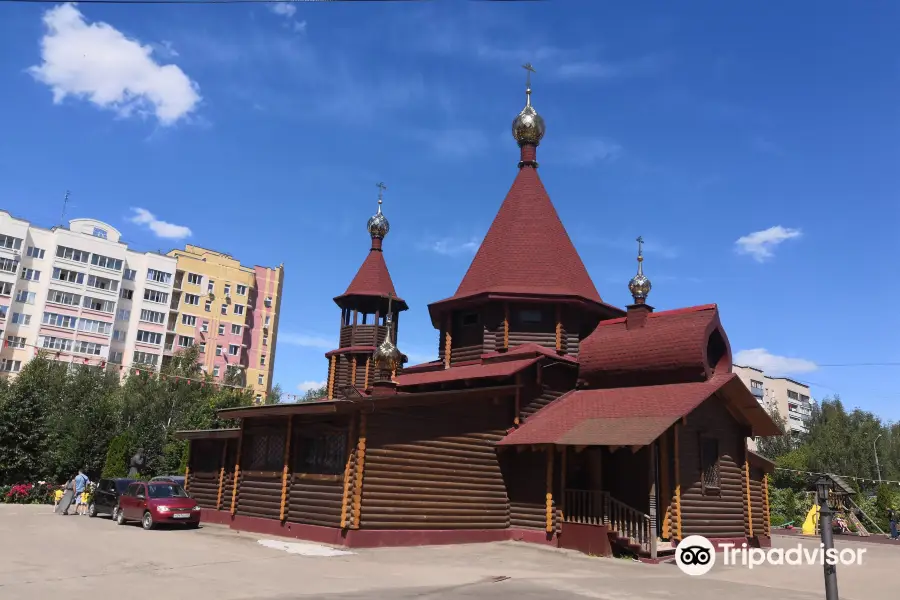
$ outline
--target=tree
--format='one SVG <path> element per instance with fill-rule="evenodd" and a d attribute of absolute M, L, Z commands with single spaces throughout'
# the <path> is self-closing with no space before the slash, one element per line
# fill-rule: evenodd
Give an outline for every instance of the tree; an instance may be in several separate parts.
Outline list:
<path fill-rule="evenodd" d="M 269 391 L 264 400 L 264 404 L 268 405 L 280 403 L 283 395 L 283 392 L 280 384 L 277 384 Z"/>
<path fill-rule="evenodd" d="M 39 355 L 26 364 L 17 377 L 13 385 L 5 387 L 5 399 L 0 406 L 0 484 L 5 484 L 29 481 L 36 476 L 44 479 L 48 469 L 49 429 L 48 425 L 49 389 L 53 387 L 53 365 L 43 356 Z"/>
<path fill-rule="evenodd" d="M 327 397 L 327 386 L 323 385 L 322 387 L 311 389 L 306 391 L 304 395 L 298 402 L 306 402 L 324 399 Z"/>
<path fill-rule="evenodd" d="M 794 444 L 787 426 L 787 421 L 779 412 L 776 406 L 769 412 L 773 420 L 781 431 L 781 435 L 760 438 L 758 442 L 758 452 L 771 460 L 775 460 L 781 456 L 787 454 L 793 450 Z"/>
<path fill-rule="evenodd" d="M 102 478 L 109 478 L 126 477 L 129 469 L 129 449 L 133 446 L 127 435 L 123 434 L 113 438 L 109 444 L 102 474 Z"/>

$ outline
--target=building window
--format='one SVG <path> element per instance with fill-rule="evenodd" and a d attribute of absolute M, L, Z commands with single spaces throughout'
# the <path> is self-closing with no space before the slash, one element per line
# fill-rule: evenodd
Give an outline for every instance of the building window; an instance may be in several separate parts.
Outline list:
<path fill-rule="evenodd" d="M 239 295 L 246 295 L 247 293 L 247 286 L 245 285 L 238 284 L 236 287 L 236 293 Z"/>
<path fill-rule="evenodd" d="M 246 434 L 243 443 L 243 449 L 244 459 L 241 465 L 246 464 L 246 470 L 264 470 L 273 471 L 281 469 L 284 463 L 285 435 L 283 431 L 270 431 L 272 432 Z"/>
<path fill-rule="evenodd" d="M 207 333 L 208 329 L 209 321 L 204 320 L 201 324 L 201 332 L 203 333 Z"/>
<path fill-rule="evenodd" d="M 227 315 L 227 305 L 223 303 L 221 306 L 221 314 L 223 315 Z"/>
<path fill-rule="evenodd" d="M 123 275 L 123 279 L 132 281 L 135 280 L 136 276 L 136 270 L 126 268 L 124 271 Z"/>
<path fill-rule="evenodd" d="M 72 340 L 68 339 L 51 337 L 43 337 L 43 343 L 41 344 L 43 348 L 65 352 L 71 351 L 72 344 Z"/>
<path fill-rule="evenodd" d="M 56 256 L 65 259 L 85 263 L 87 263 L 89 259 L 90 253 L 84 251 L 62 246 L 57 246 Z"/>
<path fill-rule="evenodd" d="M 78 323 L 78 330 L 83 332 L 103 334 L 104 335 L 108 335 L 112 329 L 112 324 L 104 321 L 100 321 L 82 318 Z"/>
<path fill-rule="evenodd" d="M 258 385 L 263 385 L 264 383 L 264 375 L 260 374 L 259 376 L 258 374 Z"/>
<path fill-rule="evenodd" d="M 16 302 L 27 304 L 34 304 L 36 296 L 35 292 L 31 292 L 24 290 L 19 290 L 16 295 Z M 80 301 L 80 297 L 76 295 L 75 298 L 75 305 L 78 305 Z"/>
<path fill-rule="evenodd" d="M 71 316 L 45 312 L 43 315 L 43 324 L 56 327 L 71 329 L 75 329 L 77 322 L 77 318 Z"/>
<path fill-rule="evenodd" d="M 186 304 L 199 306 L 200 300 L 199 295 L 191 294 L 184 294 L 184 300 Z"/>
<path fill-rule="evenodd" d="M 13 288 L 13 283 L 9 282 L 0 282 L 0 296 L 11 296 Z M 17 296 L 17 300 L 18 302 L 18 297 L 21 292 Z"/>
<path fill-rule="evenodd" d="M 751 389 L 763 389 L 764 386 L 762 382 L 755 380 L 751 380 Z"/>
<path fill-rule="evenodd" d="M 518 319 L 520 323 L 527 324 L 540 324 L 543 320 L 543 316 L 541 311 L 537 309 L 527 309 L 518 311 Z"/>
<path fill-rule="evenodd" d="M 720 489 L 720 474 L 719 461 L 718 440 L 713 438 L 700 437 L 700 452 L 703 492 L 709 494 L 718 494 Z"/>
<path fill-rule="evenodd" d="M 320 433 L 301 434 L 296 437 L 293 445 L 294 471 L 299 473 L 340 475 L 344 470 L 344 466 L 347 442 L 346 431 L 328 431 Z"/>
<path fill-rule="evenodd" d="M 109 355 L 109 362 L 117 364 L 121 364 L 123 357 L 123 351 L 112 351 Z"/>
<path fill-rule="evenodd" d="M 125 341 L 126 337 L 127 334 L 125 330 L 120 330 L 118 329 L 113 332 L 112 340 L 117 341 Z"/>
<path fill-rule="evenodd" d="M 207 312 L 211 312 L 211 303 L 210 301 L 206 301 L 205 303 L 204 310 Z"/>
<path fill-rule="evenodd" d="M 156 345 L 160 344 L 162 341 L 162 334 L 158 332 L 154 332 L 142 330 L 138 330 L 136 340 L 139 342 Z"/>
<path fill-rule="evenodd" d="M 167 303 L 169 298 L 169 294 L 168 293 L 155 290 L 151 289 L 145 289 L 144 294 L 144 299 L 151 302 L 163 304 Z"/>
<path fill-rule="evenodd" d="M 160 356 L 153 354 L 139 351 L 135 351 L 133 355 L 133 362 L 137 365 L 144 365 L 155 366 Z"/>
<path fill-rule="evenodd" d="M 123 261 L 120 259 L 116 259 L 96 254 L 93 254 L 91 258 L 91 263 L 96 266 L 113 270 L 118 271 L 122 270 Z"/>
<path fill-rule="evenodd" d="M 218 335 L 224 335 L 225 331 L 225 325 L 220 323 L 218 326 Z"/>
<path fill-rule="evenodd" d="M 798 393 L 794 391 L 788 390 L 787 393 L 788 398 L 794 400 L 798 400 L 799 398 Z"/>
<path fill-rule="evenodd" d="M 21 279 L 25 280 L 34 281 L 40 281 L 41 271 L 28 268 L 23 268 L 21 274 Z"/>
<path fill-rule="evenodd" d="M 208 293 L 212 294 L 214 292 L 215 282 L 215 281 L 210 279 L 207 285 L 207 289 Z"/>
<path fill-rule="evenodd" d="M 266 315 L 264 321 L 264 328 L 268 328 L 270 324 L 270 316 L 268 315 Z"/>
<path fill-rule="evenodd" d="M 40 248 L 30 246 L 27 250 L 27 256 L 32 258 L 39 259 L 43 259 L 45 255 L 45 250 Z"/>
<path fill-rule="evenodd" d="M 87 285 L 97 289 L 114 292 L 118 290 L 118 281 L 113 280 L 106 278 L 90 275 L 88 279 Z"/>
<path fill-rule="evenodd" d="M 226 297 L 230 295 L 230 288 L 231 288 L 230 284 L 225 284 L 224 287 L 224 293 Z"/>
<path fill-rule="evenodd" d="M 7 316 L 9 307 L 7 306 L 0 306 L 0 319 L 5 319 Z"/>
<path fill-rule="evenodd" d="M 216 348 L 215 355 L 218 356 L 222 356 L 222 351 L 223 349 L 221 345 L 217 345 Z"/>
<path fill-rule="evenodd" d="M 201 353 L 205 353 L 206 351 L 206 344 L 205 342 L 201 342 L 199 345 L 199 352 Z"/>
<path fill-rule="evenodd" d="M 142 309 L 140 313 L 140 321 L 159 324 L 163 324 L 165 321 L 165 314 L 161 312 L 149 310 L 150 309 Z"/>
<path fill-rule="evenodd" d="M 234 344 L 230 344 L 232 345 L 229 345 L 229 355 L 233 356 L 237 356 L 239 351 L 239 346 Z"/>
<path fill-rule="evenodd" d="M 213 375 L 214 377 L 218 377 L 220 373 L 220 368 L 218 365 L 213 367 Z"/>
<path fill-rule="evenodd" d="M 82 284 L 84 280 L 84 274 L 79 272 L 66 269 L 54 268 L 51 275 L 52 279 L 64 282 L 71 283 Z M 23 279 L 25 278 L 23 269 Z"/>
<path fill-rule="evenodd" d="M 25 344 L 26 338 L 17 336 L 7 336 L 7 346 L 11 348 L 16 348 L 21 349 L 25 348 Z"/>
<path fill-rule="evenodd" d="M 196 326 L 196 320 L 197 320 L 196 316 L 186 314 L 182 314 L 182 324 L 187 325 L 191 327 Z"/>
<path fill-rule="evenodd" d="M 3 359 L 0 363 L 0 371 L 5 372 L 15 373 L 19 371 L 21 367 L 21 360 Z"/>
<path fill-rule="evenodd" d="M 234 335 L 240 335 L 242 332 L 242 326 L 237 324 L 232 324 L 231 329 L 231 333 Z"/>
<path fill-rule="evenodd" d="M 31 315 L 23 313 L 14 312 L 10 320 L 11 324 L 16 324 L 24 326 L 30 325 L 31 319 Z"/>
<path fill-rule="evenodd" d="M 264 354 L 263 353 L 260 357 L 260 362 L 259 360 L 260 367 L 265 366 L 266 362 L 266 355 Z"/>
<path fill-rule="evenodd" d="M 187 273 L 187 283 L 195 285 L 200 285 L 202 277 L 200 274 L 192 273 Z"/>
<path fill-rule="evenodd" d="M 18 268 L 18 262 L 12 259 L 4 258 L 0 258 L 0 270 L 8 273 L 15 274 Z"/>
<path fill-rule="evenodd" d="M 244 313 L 244 305 L 239 304 L 235 304 L 233 308 L 233 311 L 235 315 L 243 315 Z"/>
<path fill-rule="evenodd" d="M 264 334 L 262 338 L 262 344 L 263 346 L 267 346 L 268 344 L 268 335 L 266 334 Z"/>
<path fill-rule="evenodd" d="M 193 338 L 188 336 L 180 335 L 178 342 L 179 347 L 186 348 L 192 346 L 194 342 Z"/>
<path fill-rule="evenodd" d="M 94 227 L 92 235 L 99 238 L 103 239 L 107 239 L 108 235 L 107 231 L 103 229 L 98 227 Z"/>
<path fill-rule="evenodd" d="M 158 283 L 167 284 L 171 282 L 173 274 L 153 269 L 148 269 L 147 276 L 147 281 L 152 281 Z"/>
<path fill-rule="evenodd" d="M 83 354 L 99 356 L 106 347 L 93 342 L 83 341 L 75 341 L 73 348 L 73 352 Z"/>
<path fill-rule="evenodd" d="M 130 320 L 130 310 L 126 309 L 119 309 L 116 314 L 116 320 L 122 321 L 126 321 Z"/>
<path fill-rule="evenodd" d="M 264 303 L 265 307 L 270 308 L 271 308 L 272 304 L 272 297 L 266 297 L 264 301 Z"/>
<path fill-rule="evenodd" d="M 20 250 L 22 243 L 22 239 L 4 235 L 0 235 L 0 247 L 11 249 Z"/>

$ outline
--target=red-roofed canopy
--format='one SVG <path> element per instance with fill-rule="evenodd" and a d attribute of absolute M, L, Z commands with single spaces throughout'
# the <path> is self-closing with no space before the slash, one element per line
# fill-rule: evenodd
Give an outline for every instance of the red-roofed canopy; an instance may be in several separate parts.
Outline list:
<path fill-rule="evenodd" d="M 352 303 L 352 299 L 366 303 L 370 303 L 374 300 L 380 305 L 387 305 L 387 297 L 393 294 L 393 311 L 404 311 L 408 309 L 407 303 L 397 296 L 389 271 L 379 244 L 372 248 L 345 292 L 333 300 L 342 308 L 347 307 Z M 362 309 L 363 305 L 356 307 Z"/>
<path fill-rule="evenodd" d="M 517 429 L 508 434 L 498 445 L 534 445 L 538 444 L 631 446 L 649 444 L 683 416 L 687 415 L 708 399 L 724 402 L 731 412 L 752 429 L 752 435 L 761 436 L 777 435 L 782 432 L 735 373 L 725 373 L 703 382 L 607 389 L 579 390 L 568 393 L 542 409 Z"/>

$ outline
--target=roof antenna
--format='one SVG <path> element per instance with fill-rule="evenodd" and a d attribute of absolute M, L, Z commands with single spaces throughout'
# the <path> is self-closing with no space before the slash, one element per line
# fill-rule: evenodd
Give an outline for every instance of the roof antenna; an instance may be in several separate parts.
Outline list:
<path fill-rule="evenodd" d="M 60 226 L 63 226 L 65 224 L 65 220 L 67 208 L 67 205 L 69 200 L 70 192 L 67 190 L 65 193 L 62 212 L 61 217 Z"/>

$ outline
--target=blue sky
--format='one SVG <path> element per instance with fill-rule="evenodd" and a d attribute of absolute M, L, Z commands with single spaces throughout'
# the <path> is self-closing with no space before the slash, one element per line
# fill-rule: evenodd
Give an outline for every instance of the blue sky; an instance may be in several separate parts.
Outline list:
<path fill-rule="evenodd" d="M 58 222 L 64 190 L 72 190 L 70 214 L 109 221 L 135 248 L 165 250 L 189 242 L 229 252 L 246 264 L 285 265 L 286 274 L 275 378 L 289 394 L 326 378 L 325 352 L 337 343 L 338 310 L 330 299 L 343 291 L 369 250 L 365 222 L 376 208 L 376 181 L 387 182 L 384 210 L 392 225 L 384 250 L 398 292 L 412 307 L 401 319 L 400 348 L 417 361 L 434 357 L 438 346 L 425 305 L 453 294 L 516 173 L 518 154 L 508 126 L 524 102 L 522 62 L 535 63 L 534 103 L 548 124 L 538 155 L 542 179 L 605 301 L 626 305 L 638 233 L 647 239 L 645 268 L 654 285 L 649 301 L 659 310 L 717 302 L 735 354 L 814 385 L 816 399 L 839 392 L 847 403 L 900 419 L 895 367 L 829 367 L 833 364 L 900 362 L 897 272 L 891 238 L 900 223 L 897 198 L 900 57 L 894 40 L 900 5 L 883 1 L 847 6 L 812 3 L 611 3 L 561 3 L 309 3 L 209 6 L 0 5 L 0 206 L 46 227 Z"/>

